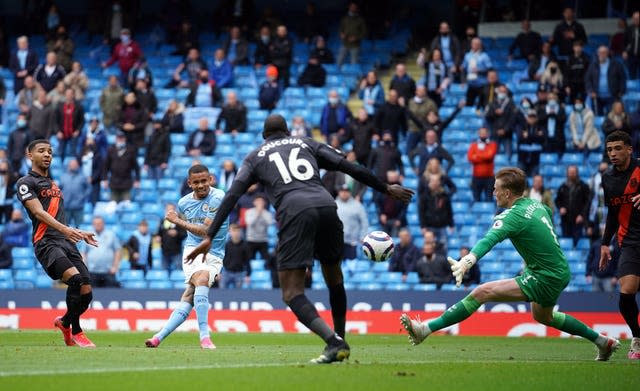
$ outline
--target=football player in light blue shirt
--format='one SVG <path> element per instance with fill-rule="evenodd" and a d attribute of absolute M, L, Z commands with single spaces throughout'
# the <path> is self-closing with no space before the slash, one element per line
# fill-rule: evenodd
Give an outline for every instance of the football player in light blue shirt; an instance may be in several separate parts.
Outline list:
<path fill-rule="evenodd" d="M 173 311 L 164 327 L 151 338 L 145 341 L 147 347 L 155 348 L 165 338 L 187 319 L 191 310 L 195 309 L 200 335 L 200 344 L 203 349 L 216 349 L 210 338 L 208 322 L 209 300 L 209 289 L 222 268 L 228 225 L 226 221 L 222 228 L 213 239 L 211 248 L 205 259 L 186 264 L 184 260 L 189 253 L 198 245 L 207 234 L 207 230 L 214 218 L 225 192 L 212 187 L 213 179 L 206 166 L 197 163 L 188 170 L 188 184 L 193 191 L 179 200 L 177 211 L 169 211 L 165 217 L 169 221 L 187 231 L 187 237 L 183 249 L 183 269 L 187 286 L 181 298 L 180 304 Z"/>

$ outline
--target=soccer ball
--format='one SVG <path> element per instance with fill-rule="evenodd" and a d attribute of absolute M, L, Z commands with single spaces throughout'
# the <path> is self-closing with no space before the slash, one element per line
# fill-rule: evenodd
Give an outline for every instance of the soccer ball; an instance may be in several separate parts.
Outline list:
<path fill-rule="evenodd" d="M 394 251 L 394 244 L 392 239 L 386 232 L 380 231 L 373 231 L 365 236 L 362 241 L 362 248 L 364 253 L 369 260 L 376 262 L 383 262 L 389 259 L 392 255 Z"/>

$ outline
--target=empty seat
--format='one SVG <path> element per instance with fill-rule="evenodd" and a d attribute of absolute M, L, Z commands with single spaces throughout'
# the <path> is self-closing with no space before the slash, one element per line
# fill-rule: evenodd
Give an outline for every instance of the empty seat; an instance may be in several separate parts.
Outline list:
<path fill-rule="evenodd" d="M 168 281 L 169 279 L 169 273 L 165 270 L 149 270 L 146 275 L 145 277 L 147 281 Z"/>
<path fill-rule="evenodd" d="M 171 281 L 161 280 L 155 280 L 149 282 L 148 287 L 150 289 L 171 289 L 173 288 L 173 284 Z"/>
<path fill-rule="evenodd" d="M 118 280 L 122 282 L 143 281 L 144 281 L 144 272 L 141 270 L 121 270 L 119 274 Z"/>

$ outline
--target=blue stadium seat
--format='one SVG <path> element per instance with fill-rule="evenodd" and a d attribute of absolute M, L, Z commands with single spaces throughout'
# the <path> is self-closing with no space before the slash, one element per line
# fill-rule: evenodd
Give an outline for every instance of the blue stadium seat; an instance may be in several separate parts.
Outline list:
<path fill-rule="evenodd" d="M 13 279 L 9 280 L 0 280 L 0 290 L 2 290 L 15 289 L 15 285 Z"/>
<path fill-rule="evenodd" d="M 174 178 L 163 178 L 158 181 L 158 189 L 163 191 L 166 190 L 174 190 L 178 189 L 181 185 L 180 181 Z"/>
<path fill-rule="evenodd" d="M 480 268 L 482 273 L 497 273 L 503 271 L 504 267 L 503 263 L 499 262 L 487 262 L 486 260 L 482 260 L 484 261 L 480 263 Z"/>
<path fill-rule="evenodd" d="M 584 162 L 584 155 L 581 153 L 565 153 L 562 158 L 562 162 L 565 164 L 578 165 L 582 165 Z"/>
<path fill-rule="evenodd" d="M 379 283 L 372 282 L 368 282 L 366 283 L 362 283 L 358 284 L 358 289 L 361 290 L 371 290 L 369 291 L 381 290 L 383 287 L 383 285 Z"/>
<path fill-rule="evenodd" d="M 389 268 L 389 267 L 388 263 L 384 262 L 373 262 L 366 260 L 365 260 L 370 266 L 370 270 L 373 272 L 378 273 L 387 272 Z"/>
<path fill-rule="evenodd" d="M 143 217 L 142 213 L 138 212 L 128 212 L 130 213 L 125 213 L 121 215 L 119 220 L 121 224 L 136 225 L 138 225 L 143 218 Z"/>
<path fill-rule="evenodd" d="M 498 257 L 501 262 L 519 262 L 523 259 L 522 258 L 516 250 L 507 250 L 502 252 L 501 256 Z"/>
<path fill-rule="evenodd" d="M 407 275 L 406 283 L 409 284 L 418 284 L 419 282 L 419 277 L 417 272 L 409 272 Z"/>
<path fill-rule="evenodd" d="M 422 291 L 435 291 L 438 289 L 437 288 L 436 284 L 426 284 L 418 283 L 413 286 L 413 290 Z"/>
<path fill-rule="evenodd" d="M 49 276 L 45 275 L 38 275 L 36 278 L 35 285 L 37 288 L 44 289 L 48 289 L 52 287 L 53 286 L 53 282 Z"/>
<path fill-rule="evenodd" d="M 149 282 L 148 287 L 150 289 L 171 289 L 174 287 L 173 286 L 172 282 L 164 280 L 155 280 Z"/>
<path fill-rule="evenodd" d="M 569 264 L 572 274 L 579 274 L 584 275 L 586 272 L 586 262 L 582 261 L 583 262 L 572 262 Z"/>
<path fill-rule="evenodd" d="M 13 279 L 16 283 L 20 281 L 26 281 L 35 284 L 35 283 L 37 279 L 38 275 L 37 271 L 34 269 L 21 269 L 23 270 L 18 270 L 16 271 Z"/>
<path fill-rule="evenodd" d="M 118 280 L 122 282 L 144 281 L 144 272 L 141 270 L 120 270 Z"/>
<path fill-rule="evenodd" d="M 13 259 L 12 268 L 14 270 L 28 270 L 33 269 L 34 265 L 34 262 L 32 258 L 22 258 L 24 257 L 18 258 L 14 257 Z"/>
<path fill-rule="evenodd" d="M 254 259 L 250 261 L 250 263 L 252 271 L 260 271 L 265 270 L 264 264 L 264 260 L 262 260 Z"/>
<path fill-rule="evenodd" d="M 251 276 L 251 281 L 254 282 L 271 282 L 271 275 L 270 271 L 266 270 L 255 270 L 257 271 L 252 271 Z"/>
<path fill-rule="evenodd" d="M 401 282 L 402 283 L 396 283 L 386 284 L 385 286 L 385 290 L 396 291 L 405 291 L 410 289 L 410 285 L 406 284 Z"/>
<path fill-rule="evenodd" d="M 164 270 L 150 270 L 146 273 L 145 277 L 147 281 L 168 281 L 169 279 L 169 275 L 168 271 Z"/>
<path fill-rule="evenodd" d="M 142 280 L 128 280 L 121 283 L 121 286 L 126 289 L 147 289 L 148 286 L 146 281 Z"/>
<path fill-rule="evenodd" d="M 402 283 L 402 273 L 400 272 L 385 272 L 379 274 L 377 280 L 376 279 L 377 282 L 389 284 L 394 283 Z"/>
<path fill-rule="evenodd" d="M 18 258 L 24 258 L 33 259 L 34 257 L 33 248 L 27 247 L 13 247 L 11 250 L 12 257 L 15 259 Z"/>
<path fill-rule="evenodd" d="M 361 272 L 363 273 L 358 273 L 354 275 L 351 281 L 355 283 L 369 283 L 375 281 L 375 274 L 372 272 Z"/>
<path fill-rule="evenodd" d="M 0 269 L 0 281 L 4 281 L 13 280 L 12 271 L 9 269 Z"/>
<path fill-rule="evenodd" d="M 471 211 L 475 213 L 489 213 L 493 214 L 496 210 L 496 206 L 494 202 L 474 202 L 471 208 Z"/>
<path fill-rule="evenodd" d="M 250 288 L 253 289 L 268 290 L 273 289 L 272 284 L 270 281 L 256 281 L 252 280 L 250 283 Z"/>
<path fill-rule="evenodd" d="M 559 238 L 559 243 L 562 250 L 565 251 L 565 252 L 573 249 L 573 239 L 571 238 Z"/>
<path fill-rule="evenodd" d="M 169 280 L 173 282 L 183 282 L 185 278 L 184 274 L 182 270 L 172 270 L 169 276 Z"/>

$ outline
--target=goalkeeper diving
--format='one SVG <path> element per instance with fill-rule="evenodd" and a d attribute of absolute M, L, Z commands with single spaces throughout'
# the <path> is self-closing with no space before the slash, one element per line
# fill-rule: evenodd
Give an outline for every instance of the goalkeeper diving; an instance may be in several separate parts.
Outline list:
<path fill-rule="evenodd" d="M 523 258 L 526 265 L 522 274 L 514 278 L 498 280 L 481 284 L 462 300 L 449 308 L 439 317 L 430 321 L 422 322 L 418 319 L 412 319 L 405 313 L 399 319 L 408 333 L 410 342 L 414 345 L 421 343 L 429 334 L 460 322 L 472 315 L 483 304 L 489 302 L 504 302 L 525 301 L 530 302 L 533 318 L 543 324 L 573 335 L 580 336 L 594 343 L 598 350 L 597 361 L 607 361 L 620 345 L 618 340 L 598 333 L 572 316 L 553 309 L 559 296 L 572 278 L 566 258 L 561 249 L 554 229 L 551 210 L 546 206 L 523 195 L 526 185 L 526 174 L 518 168 L 504 168 L 497 173 L 493 193 L 498 206 L 506 209 L 494 218 L 493 225 L 486 235 L 471 249 L 470 253 L 459 260 L 448 259 L 458 287 L 462 282 L 463 276 L 472 266 L 498 243 L 509 238 L 518 252 Z"/>

